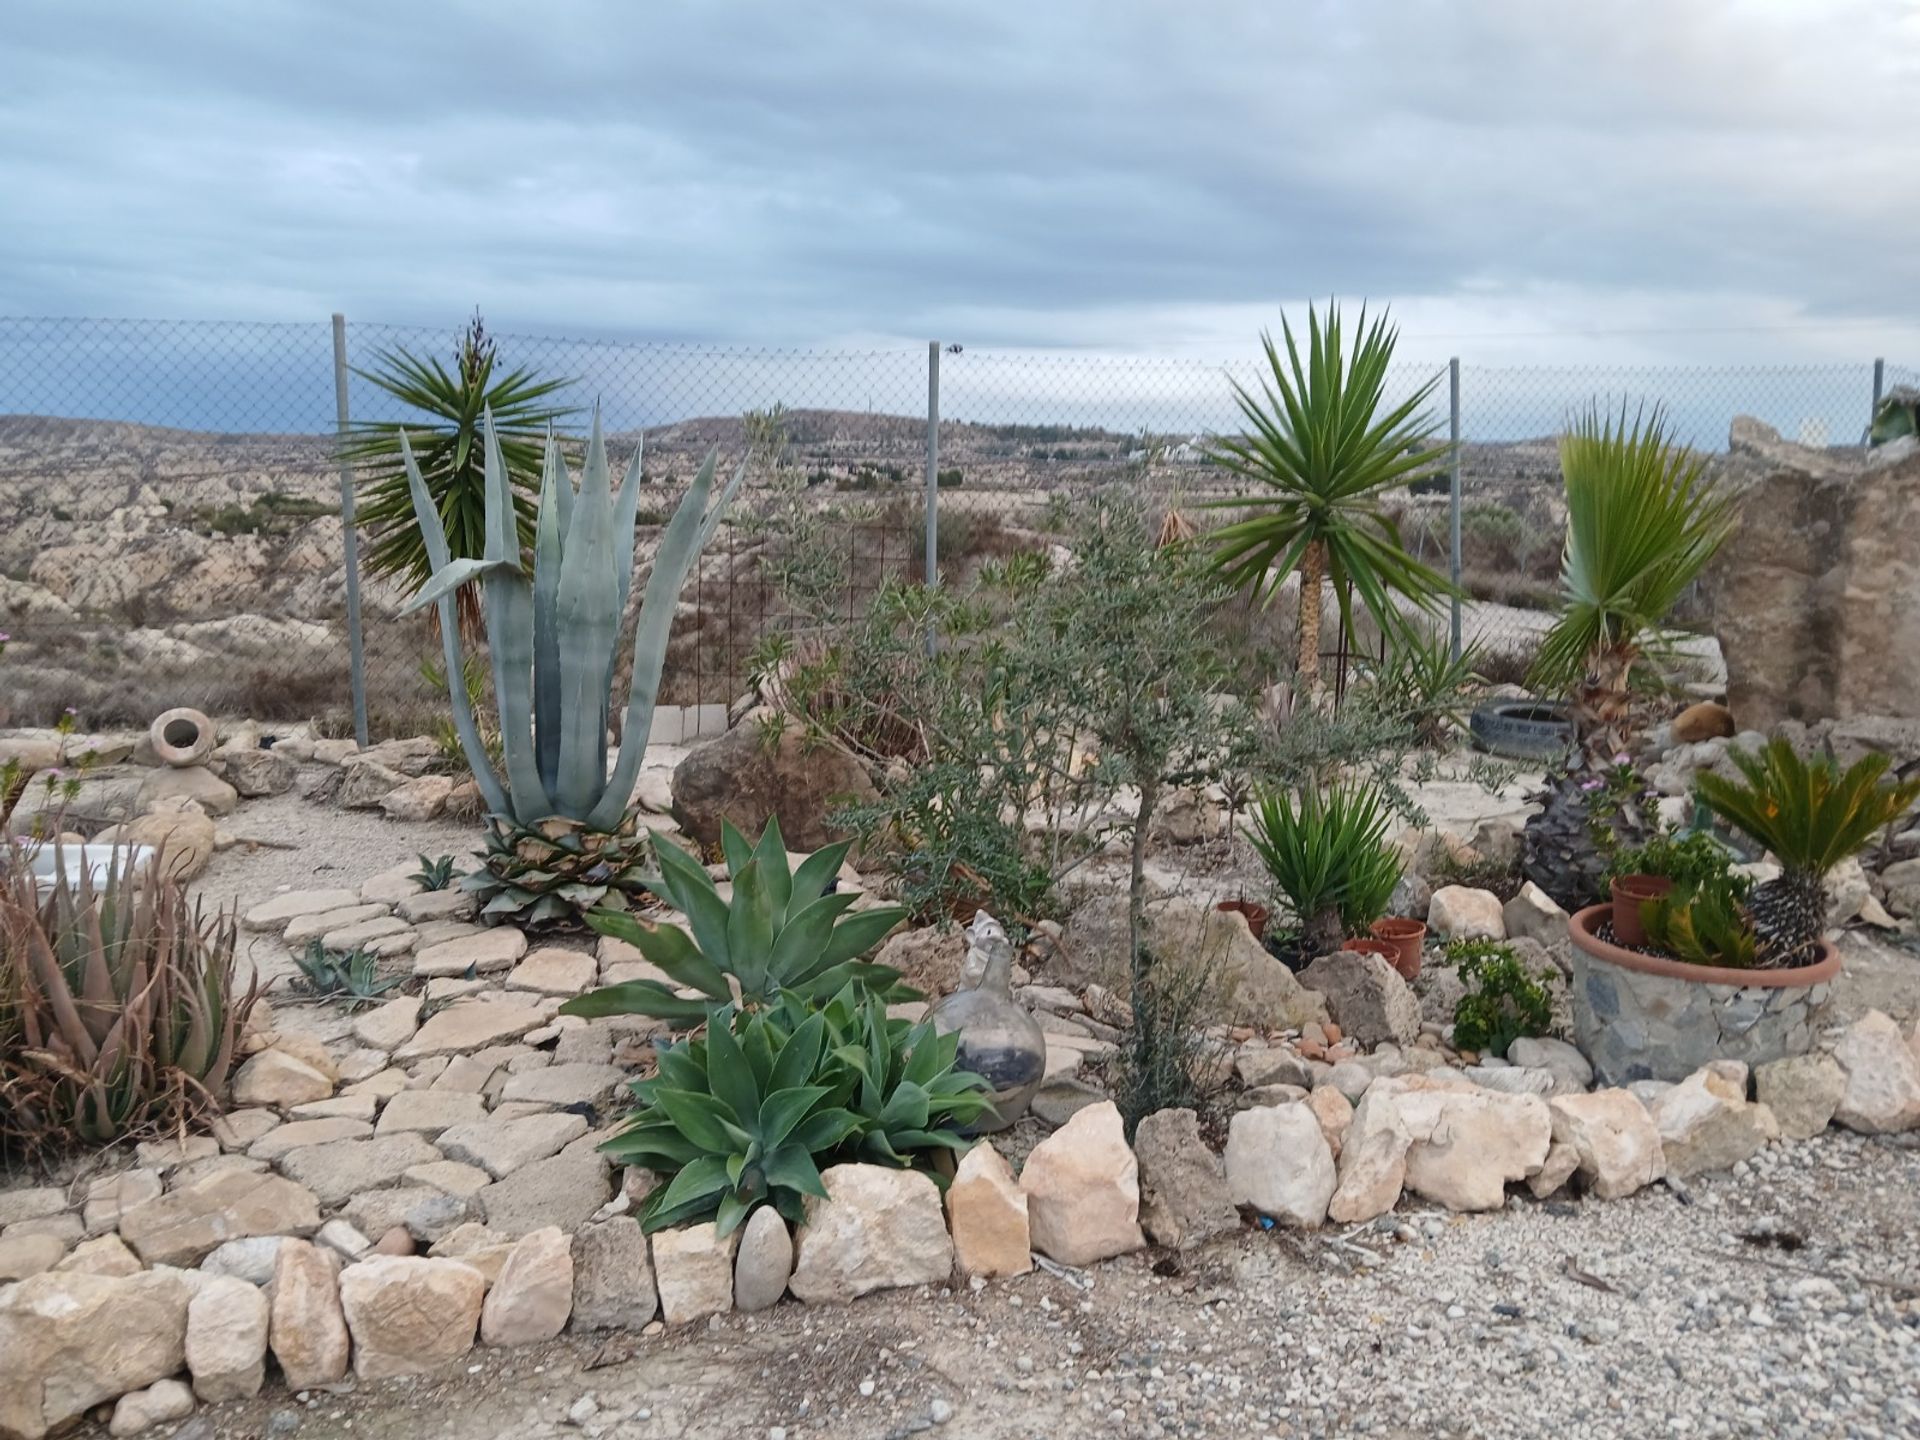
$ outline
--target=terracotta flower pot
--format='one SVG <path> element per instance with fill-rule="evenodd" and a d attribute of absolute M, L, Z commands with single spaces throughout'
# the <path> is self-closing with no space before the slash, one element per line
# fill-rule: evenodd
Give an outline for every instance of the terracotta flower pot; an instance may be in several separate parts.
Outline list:
<path fill-rule="evenodd" d="M 1423 946 L 1427 931 L 1425 923 L 1411 918 L 1385 917 L 1374 921 L 1370 928 L 1373 938 L 1394 947 L 1393 964 L 1403 978 L 1412 981 L 1421 971 L 1423 955 Z"/>
<path fill-rule="evenodd" d="M 1243 916 L 1254 939 L 1262 941 L 1270 913 L 1268 907 L 1243 899 L 1220 901 L 1216 907 L 1221 912 L 1238 913 Z"/>
<path fill-rule="evenodd" d="M 1648 943 L 1641 908 L 1646 901 L 1660 898 L 1671 893 L 1675 884 L 1669 877 L 1641 874 L 1617 877 L 1612 882 L 1612 925 L 1615 937 L 1623 946 L 1638 947 Z"/>
<path fill-rule="evenodd" d="M 1739 969 L 1696 965 L 1627 949 L 1599 937 L 1613 907 L 1602 902 L 1579 911 L 1569 919 L 1573 970 L 1568 992 L 1577 1044 L 1592 1062 L 1602 1084 L 1620 1087 L 1641 1079 L 1679 1081 L 1713 1059 L 1735 1059 L 1752 1066 L 1809 1051 L 1821 1029 L 1831 983 L 1842 969 L 1837 948 L 1822 940 L 1814 964 L 1787 969 Z"/>
<path fill-rule="evenodd" d="M 1391 942 L 1372 938 L 1355 938 L 1345 941 L 1341 947 L 1343 951 L 1375 954 L 1380 956 L 1397 969 L 1399 968 L 1399 954 L 1397 946 Z"/>

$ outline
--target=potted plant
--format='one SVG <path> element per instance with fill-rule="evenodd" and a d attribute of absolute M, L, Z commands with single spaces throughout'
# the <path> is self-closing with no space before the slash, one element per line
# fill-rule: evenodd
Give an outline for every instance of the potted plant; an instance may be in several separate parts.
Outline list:
<path fill-rule="evenodd" d="M 1421 969 L 1423 949 L 1428 931 L 1424 921 L 1408 917 L 1392 917 L 1384 916 L 1373 921 L 1370 927 L 1371 938 L 1392 947 L 1394 967 L 1409 981 L 1417 977 Z"/>
<path fill-rule="evenodd" d="M 1676 884 L 1670 877 L 1644 872 L 1635 872 L 1613 877 L 1611 881 L 1611 908 L 1610 923 L 1615 940 L 1623 946 L 1639 947 L 1647 944 L 1647 931 L 1642 918 L 1643 907 L 1671 894 Z"/>
<path fill-rule="evenodd" d="M 1680 831 L 1665 828 L 1643 844 L 1619 852 L 1609 868 L 1613 937 L 1623 945 L 1636 948 L 1649 943 L 1645 918 L 1649 904 L 1678 890 L 1690 893 L 1706 888 L 1730 892 L 1735 899 L 1744 900 L 1752 887 L 1750 878 L 1731 869 L 1737 857 L 1727 845 L 1706 828 Z"/>
<path fill-rule="evenodd" d="M 1263 940 L 1271 912 L 1268 906 L 1243 898 L 1220 901 L 1215 908 L 1224 913 L 1237 913 L 1243 917 L 1254 939 Z"/>
<path fill-rule="evenodd" d="M 1732 753 L 1741 781 L 1705 774 L 1696 782 L 1703 803 L 1777 857 L 1783 873 L 1744 894 L 1732 878 L 1722 884 L 1708 874 L 1643 907 L 1650 953 L 1624 948 L 1604 936 L 1612 906 L 1592 904 L 1570 917 L 1574 972 L 1571 994 L 1577 1040 L 1604 1084 L 1621 1085 L 1642 1078 L 1677 1080 L 1717 1057 L 1754 1064 L 1809 1050 L 1839 961 L 1838 950 L 1822 938 L 1826 907 L 1825 877 L 1920 797 L 1920 781 L 1887 781 L 1887 757 L 1872 754 L 1841 773 L 1830 758 L 1806 761 L 1783 739 L 1754 754 Z"/>

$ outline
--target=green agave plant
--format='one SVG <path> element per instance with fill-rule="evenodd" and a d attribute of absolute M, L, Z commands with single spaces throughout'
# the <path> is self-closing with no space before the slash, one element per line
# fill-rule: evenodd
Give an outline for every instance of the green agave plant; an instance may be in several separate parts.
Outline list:
<path fill-rule="evenodd" d="M 696 991 L 699 998 L 686 998 L 659 981 L 636 980 L 592 991 L 567 1002 L 561 1013 L 590 1017 L 638 1013 L 679 1023 L 702 1022 L 713 1004 L 733 1001 L 758 1010 L 790 996 L 822 1004 L 849 983 L 888 1002 L 916 998 L 894 969 L 858 960 L 907 916 L 900 906 L 878 906 L 849 915 L 858 895 L 827 892 L 849 851 L 850 841 L 828 846 L 792 869 L 777 820 L 771 818 L 754 846 L 732 824 L 723 824 L 722 844 L 734 893 L 729 903 L 700 862 L 678 846 L 664 841 L 654 846 L 660 874 L 653 887 L 687 918 L 687 927 L 654 923 L 627 913 L 594 910 L 586 918 L 596 931 L 631 944 L 682 988 Z"/>
<path fill-rule="evenodd" d="M 889 1019 L 882 999 L 847 986 L 823 1008 L 790 995 L 772 1009 L 744 1013 L 726 1005 L 709 1009 L 705 1034 L 661 1047 L 657 1074 L 632 1086 L 639 1103 L 622 1132 L 601 1147 L 609 1156 L 671 1177 L 642 1203 L 641 1220 L 646 1232 L 713 1218 L 721 1236 L 735 1231 L 757 1205 L 771 1202 L 791 1224 L 803 1221 L 805 1197 L 826 1195 L 820 1172 L 829 1164 L 856 1160 L 905 1167 L 923 1150 L 964 1150 L 971 1142 L 958 1133 L 990 1105 L 984 1079 L 953 1068 L 959 1036 L 938 1034 L 930 1023 Z"/>
<path fill-rule="evenodd" d="M 453 594 L 476 579 L 482 585 L 507 776 L 497 777 L 476 729 L 464 685 L 448 683 L 460 742 L 491 811 L 523 825 L 557 815 L 608 832 L 619 824 L 642 763 L 676 598 L 746 475 L 742 466 L 709 509 L 716 457 L 709 455 L 663 533 L 636 630 L 622 741 L 612 772 L 606 767 L 609 696 L 621 621 L 631 589 L 633 541 L 642 479 L 638 447 L 616 498 L 597 414 L 578 495 L 556 439 L 547 442 L 530 575 L 514 523 L 508 476 L 489 412 L 483 419 L 487 495 L 485 551 L 479 558 L 454 559 L 404 433 L 402 454 L 422 531 L 436 572 L 404 610 L 440 605 L 446 675 L 460 677 L 465 663 L 451 608 Z"/>

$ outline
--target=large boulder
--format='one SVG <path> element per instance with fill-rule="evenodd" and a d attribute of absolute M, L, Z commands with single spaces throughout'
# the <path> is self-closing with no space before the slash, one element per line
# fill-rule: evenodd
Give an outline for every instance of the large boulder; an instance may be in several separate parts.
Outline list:
<path fill-rule="evenodd" d="M 1405 1171 L 1406 1189 L 1456 1211 L 1493 1210 L 1504 1204 L 1506 1184 L 1528 1178 L 1542 1167 L 1551 1143 L 1551 1119 L 1544 1099 L 1534 1095 L 1512 1095 L 1480 1088 L 1465 1080 L 1437 1073 L 1380 1078 L 1367 1092 L 1366 1101 L 1389 1102 L 1409 1137 Z M 1356 1142 L 1350 1130 L 1347 1144 Z"/>
<path fill-rule="evenodd" d="M 1145 1242 L 1138 1223 L 1139 1191 L 1137 1162 L 1126 1142 L 1119 1112 L 1110 1100 L 1081 1108 L 1067 1123 L 1032 1150 L 1019 1179 L 1027 1198 L 1032 1247 L 1060 1263 L 1081 1266 L 1142 1248 Z"/>
<path fill-rule="evenodd" d="M 1767 1105 L 1750 1103 L 1746 1097 L 1748 1067 L 1738 1062 L 1720 1061 L 1703 1068 L 1662 1092 L 1647 1107 L 1660 1131 L 1667 1173 L 1681 1179 L 1695 1174 L 1728 1169 L 1756 1153 L 1767 1141 L 1778 1137 L 1778 1126 Z"/>
<path fill-rule="evenodd" d="M 1655 1121 L 1638 1098 L 1624 1089 L 1606 1089 L 1587 1094 L 1557 1096 L 1549 1101 L 1553 1141 L 1571 1152 L 1575 1167 L 1598 1199 L 1622 1198 L 1654 1182 L 1666 1172 L 1661 1135 Z"/>
<path fill-rule="evenodd" d="M 1895 1133 L 1920 1126 L 1920 1057 L 1894 1020 L 1878 1010 L 1871 1010 L 1854 1022 L 1834 1045 L 1833 1055 L 1845 1077 L 1834 1118 L 1840 1125 L 1861 1133 Z"/>
<path fill-rule="evenodd" d="M 481 1314 L 487 1282 L 479 1270 L 458 1260 L 380 1255 L 347 1267 L 340 1277 L 340 1301 L 352 1339 L 354 1372 L 362 1381 L 433 1372 L 466 1355 L 471 1349 Z"/>
<path fill-rule="evenodd" d="M 1316 959 L 1301 972 L 1300 983 L 1323 996 L 1333 1019 L 1358 1045 L 1371 1048 L 1388 1042 L 1408 1048 L 1419 1035 L 1420 1007 L 1406 981 L 1384 957 L 1372 953 L 1342 950 Z"/>
<path fill-rule="evenodd" d="M 37 1275 L 0 1290 L 0 1435 L 35 1440 L 82 1417 L 92 1407 L 176 1374 L 184 1367 L 189 1304 L 195 1291 L 194 1277 L 179 1270 L 161 1269 L 117 1278 L 69 1271 Z"/>
<path fill-rule="evenodd" d="M 772 740 L 750 716 L 747 722 L 691 751 L 673 772 L 673 815 L 685 834 L 707 847 L 719 842 L 723 821 L 729 821 L 750 838 L 758 835 L 770 817 L 777 817 L 787 845 L 797 851 L 811 851 L 846 838 L 846 832 L 832 826 L 827 818 L 843 804 L 871 802 L 878 794 L 864 766 L 853 753 L 835 741 L 806 736 L 798 727 L 786 727 Z"/>
<path fill-rule="evenodd" d="M 944 1219 L 940 1192 L 931 1179 L 918 1172 L 853 1162 L 830 1167 L 820 1175 L 827 1197 L 808 1197 L 789 1288 L 795 1297 L 806 1303 L 849 1301 L 876 1290 L 946 1282 L 952 1269 L 954 1253 Z"/>
<path fill-rule="evenodd" d="M 992 1277 L 1026 1274 L 1032 1267 L 1027 1199 L 1007 1163 L 989 1141 L 981 1140 L 963 1156 L 947 1189 L 946 1204 L 955 1257 L 961 1271 L 970 1276 Z"/>
<path fill-rule="evenodd" d="M 1338 1182 L 1333 1157 L 1316 1113 L 1302 1102 L 1242 1110 L 1232 1118 L 1223 1159 L 1231 1199 L 1283 1223 L 1313 1229 L 1323 1222 Z"/>
<path fill-rule="evenodd" d="M 1870 714 L 1920 720 L 1920 667 L 1888 663 L 1888 657 L 1920 654 L 1920 554 L 1912 540 L 1920 531 L 1920 453 L 1904 446 L 1866 452 L 1860 459 L 1788 444 L 1773 429 L 1745 417 L 1735 419 L 1725 471 L 1739 491 L 1739 527 L 1702 578 L 1726 665 L 1728 704 L 1742 728 L 1766 730 L 1781 721 Z"/>
<path fill-rule="evenodd" d="M 1189 1249 L 1218 1234 L 1239 1229 L 1240 1220 L 1229 1189 L 1224 1163 L 1206 1144 L 1199 1131 L 1197 1114 L 1189 1108 L 1159 1110 L 1140 1119 L 1134 1141 L 1140 1190 L 1141 1227 L 1154 1242 L 1175 1249 Z"/>
<path fill-rule="evenodd" d="M 1206 906 L 1184 896 L 1170 896 L 1145 905 L 1146 943 L 1157 963 L 1202 971 L 1208 976 L 1209 1018 L 1273 1028 L 1294 1028 L 1328 1019 L 1321 995 L 1309 989 L 1253 937 L 1243 915 Z M 1125 895 L 1101 895 L 1087 901 L 1074 910 L 1049 962 L 1050 978 L 1078 988 L 1098 982 L 1123 998 L 1130 992 L 1128 958 L 1128 903 Z"/>

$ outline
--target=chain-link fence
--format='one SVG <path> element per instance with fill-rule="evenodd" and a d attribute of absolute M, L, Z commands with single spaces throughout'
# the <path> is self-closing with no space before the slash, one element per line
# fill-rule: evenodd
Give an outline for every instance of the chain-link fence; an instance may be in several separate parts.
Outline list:
<path fill-rule="evenodd" d="M 426 420 L 377 379 L 401 353 L 454 369 L 465 330 L 346 324 L 337 356 L 334 326 L 0 318 L 0 629 L 11 633 L 0 723 L 45 723 L 70 706 L 89 724 L 138 723 L 172 703 L 269 718 L 321 717 L 345 730 L 355 716 L 336 384 L 341 375 L 351 424 Z M 1205 461 L 1208 438 L 1239 426 L 1232 385 L 1258 388 L 1263 362 L 976 351 L 952 345 L 855 352 L 780 351 L 498 334 L 495 364 L 564 382 L 548 400 L 577 437 L 596 404 L 617 468 L 644 442 L 644 475 L 661 493 L 644 505 L 636 564 L 647 565 L 661 525 L 706 453 L 749 468 L 748 490 L 703 557 L 678 609 L 662 698 L 684 724 L 711 727 L 745 687 L 765 637 L 828 626 L 861 608 L 884 577 L 924 578 L 930 549 L 942 583 L 965 583 L 989 558 L 1064 543 L 1084 499 L 1114 486 L 1135 487 L 1202 527 L 1231 516 L 1235 479 Z M 1421 394 L 1440 441 L 1458 424 L 1460 631 L 1517 665 L 1548 621 L 1565 525 L 1554 437 L 1585 406 L 1664 404 L 1680 438 L 1705 450 L 1723 449 L 1732 417 L 1752 414 L 1805 444 L 1858 444 L 1876 384 L 1873 365 L 1716 369 L 1506 369 L 1436 362 L 1395 366 L 1389 398 Z M 418 733 L 445 713 L 429 619 L 397 615 L 413 579 L 387 566 L 378 519 L 356 528 L 365 721 L 375 734 Z M 1434 475 L 1393 500 L 1409 549 L 1443 574 L 1453 566 L 1453 480 L 1442 457 Z M 1920 372 L 1887 366 L 1880 384 L 1915 384 Z"/>

